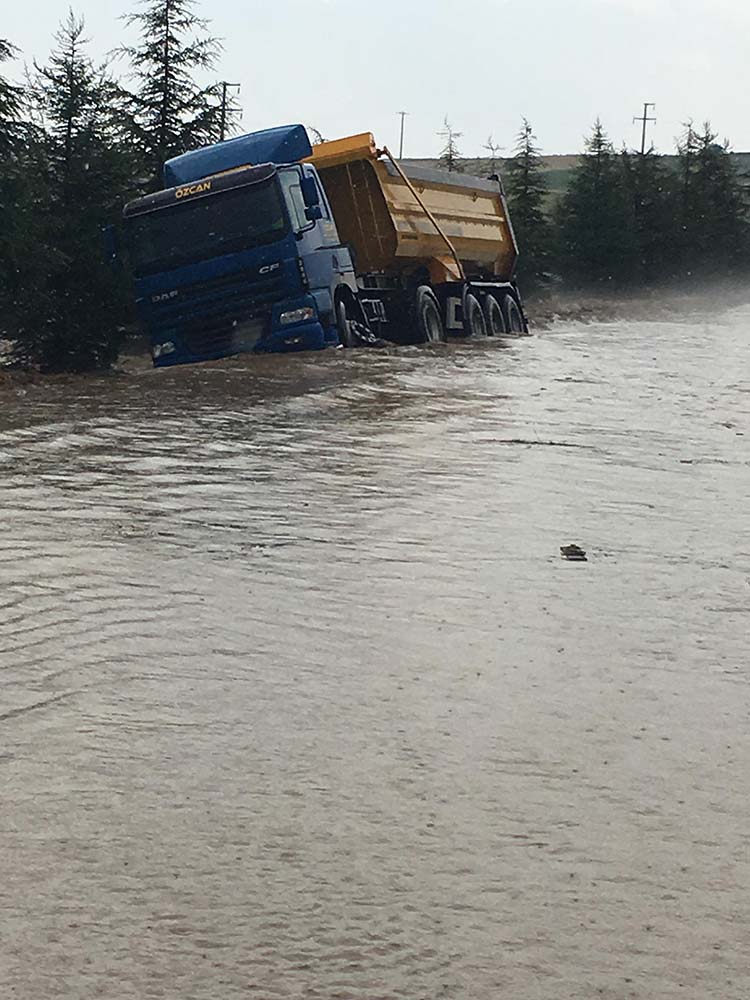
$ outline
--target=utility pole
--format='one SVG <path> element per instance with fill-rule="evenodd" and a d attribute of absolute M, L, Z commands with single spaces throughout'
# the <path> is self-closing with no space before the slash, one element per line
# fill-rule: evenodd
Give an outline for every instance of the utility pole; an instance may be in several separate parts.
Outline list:
<path fill-rule="evenodd" d="M 226 129 L 228 105 L 228 92 L 230 88 L 235 89 L 239 95 L 241 85 L 223 81 L 221 85 L 222 89 L 221 114 L 220 121 L 220 141 L 224 141 L 226 136 Z"/>
<path fill-rule="evenodd" d="M 652 102 L 644 102 L 644 109 L 642 117 L 634 117 L 632 122 L 642 122 L 642 136 L 641 155 L 645 155 L 646 149 L 646 138 L 647 122 L 657 122 L 656 117 L 649 117 L 648 113 L 648 109 L 652 107 L 655 111 L 656 104 Z"/>
<path fill-rule="evenodd" d="M 405 117 L 407 117 L 409 113 L 402 111 L 398 113 L 401 119 L 400 136 L 400 144 L 399 159 L 403 159 L 404 141 Z"/>
<path fill-rule="evenodd" d="M 491 134 L 483 148 L 490 153 L 490 176 L 493 176 L 497 174 L 497 165 L 498 153 L 504 148 L 494 143 L 493 137 Z"/>

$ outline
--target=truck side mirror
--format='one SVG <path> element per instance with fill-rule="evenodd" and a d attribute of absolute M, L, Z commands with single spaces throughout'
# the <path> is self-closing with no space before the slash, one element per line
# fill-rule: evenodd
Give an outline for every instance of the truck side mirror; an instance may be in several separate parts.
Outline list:
<path fill-rule="evenodd" d="M 303 175 L 300 179 L 300 184 L 303 200 L 306 208 L 311 209 L 320 206 L 320 197 L 316 181 L 313 176 Z"/>
<path fill-rule="evenodd" d="M 300 182 L 302 195 L 305 206 L 305 215 L 308 221 L 315 222 L 323 217 L 323 213 L 320 204 L 320 197 L 318 187 L 314 176 L 302 175 Z"/>

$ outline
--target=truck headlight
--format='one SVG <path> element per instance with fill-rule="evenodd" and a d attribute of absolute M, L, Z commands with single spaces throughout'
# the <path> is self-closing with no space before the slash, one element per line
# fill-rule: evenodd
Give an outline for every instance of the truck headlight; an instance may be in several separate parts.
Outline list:
<path fill-rule="evenodd" d="M 156 344 L 152 346 L 152 355 L 155 360 L 162 356 L 170 354 L 175 352 L 176 348 L 175 344 L 173 342 L 169 341 L 161 344 Z"/>
<path fill-rule="evenodd" d="M 281 313 L 279 321 L 282 326 L 294 324 L 316 319 L 315 310 L 311 307 L 305 307 Z"/>

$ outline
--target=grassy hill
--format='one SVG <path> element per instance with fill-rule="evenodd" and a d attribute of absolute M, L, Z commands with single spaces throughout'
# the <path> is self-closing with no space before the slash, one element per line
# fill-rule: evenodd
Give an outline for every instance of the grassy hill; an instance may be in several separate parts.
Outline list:
<path fill-rule="evenodd" d="M 559 198 L 566 190 L 579 160 L 579 154 L 548 155 L 542 158 L 543 166 L 552 199 Z M 466 173 L 474 176 L 485 177 L 490 173 L 490 161 L 482 158 L 468 158 L 461 161 Z M 738 169 L 746 178 L 750 187 L 750 152 L 737 152 L 730 154 Z M 405 159 L 404 163 L 440 168 L 438 159 Z M 676 168 L 678 158 L 674 155 L 663 156 L 664 162 Z M 504 160 L 499 159 L 500 171 L 502 175 Z"/>

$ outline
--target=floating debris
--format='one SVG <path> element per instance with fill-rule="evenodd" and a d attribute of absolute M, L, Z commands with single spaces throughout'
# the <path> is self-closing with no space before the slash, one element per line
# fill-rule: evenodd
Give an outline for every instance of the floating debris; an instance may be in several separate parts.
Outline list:
<path fill-rule="evenodd" d="M 566 560 L 571 561 L 588 562 L 587 553 L 581 547 L 576 544 L 569 544 L 571 545 L 562 546 L 560 549 L 562 555 Z"/>

